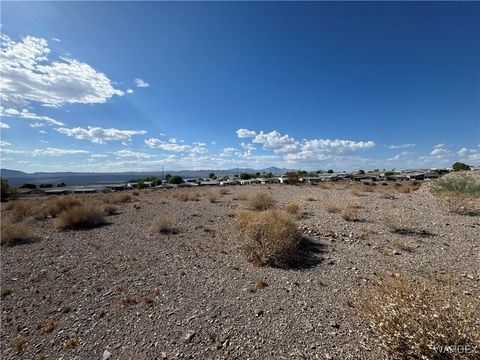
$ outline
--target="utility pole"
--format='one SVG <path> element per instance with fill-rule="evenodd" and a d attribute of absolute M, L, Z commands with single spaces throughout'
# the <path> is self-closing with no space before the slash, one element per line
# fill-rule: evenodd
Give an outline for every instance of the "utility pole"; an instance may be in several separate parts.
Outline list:
<path fill-rule="evenodd" d="M 162 165 L 162 181 L 166 180 L 165 179 L 164 166 L 164 165 Z"/>

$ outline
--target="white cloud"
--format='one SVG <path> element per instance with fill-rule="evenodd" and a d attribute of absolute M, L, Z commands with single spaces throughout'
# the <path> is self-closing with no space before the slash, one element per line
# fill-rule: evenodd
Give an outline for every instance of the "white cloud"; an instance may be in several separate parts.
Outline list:
<path fill-rule="evenodd" d="M 317 139 L 305 140 L 299 141 L 288 135 L 283 135 L 279 132 L 275 130 L 266 133 L 262 131 L 257 132 L 246 129 L 238 129 L 237 136 L 241 138 L 253 138 L 252 143 L 262 144 L 263 149 L 267 151 L 272 151 L 276 154 L 281 155 L 290 162 L 300 160 L 306 161 L 325 160 L 331 155 L 341 156 L 350 154 L 357 151 L 369 149 L 375 146 L 374 141 L 364 141 Z M 242 147 L 247 150 L 253 150 L 247 146 L 252 144 L 241 143 Z"/>
<path fill-rule="evenodd" d="M 119 157 L 124 158 L 139 158 L 137 159 L 144 158 L 150 158 L 153 156 L 147 153 L 131 151 L 132 150 L 121 150 L 119 151 L 113 153 L 113 154 Z"/>
<path fill-rule="evenodd" d="M 13 108 L 8 108 L 4 109 L 1 105 L 0 107 L 0 116 L 7 117 L 16 117 L 29 120 L 41 121 L 51 125 L 63 126 L 64 124 L 61 122 L 51 118 L 47 116 L 43 116 L 35 114 L 26 109 L 19 111 Z M 36 122 L 37 126 L 43 126 Z"/>
<path fill-rule="evenodd" d="M 31 152 L 34 157 L 41 156 L 52 156 L 56 157 L 65 155 L 80 154 L 86 154 L 90 152 L 85 150 L 64 149 L 56 148 L 51 148 L 49 147 L 45 149 L 35 149 Z"/>
<path fill-rule="evenodd" d="M 165 151 L 183 153 L 192 153 L 197 154 L 209 152 L 206 148 L 206 144 L 197 142 L 192 145 L 180 144 L 184 141 L 178 141 L 174 138 L 170 138 L 168 142 L 155 138 L 145 139 L 145 143 L 150 147 L 160 149 Z"/>
<path fill-rule="evenodd" d="M 4 103 L 17 104 L 36 102 L 48 106 L 60 106 L 66 103 L 80 103 L 85 104 L 104 103 L 115 95 L 120 96 L 124 95 L 123 91 L 114 88 L 109 78 L 104 73 L 99 72 L 89 65 L 72 58 L 60 58 L 55 61 L 50 61 L 48 57 L 51 51 L 48 46 L 47 40 L 30 36 L 25 37 L 19 42 L 15 42 L 6 35 L 1 35 L 0 60 L 0 73 L 2 80 L 0 87 L 1 98 Z"/>
<path fill-rule="evenodd" d="M 9 149 L 5 148 L 0 148 L 0 152 L 2 153 L 9 154 L 22 154 L 26 152 L 22 150 Z"/>
<path fill-rule="evenodd" d="M 133 80 L 135 81 L 134 82 L 136 86 L 142 88 L 146 88 L 150 86 L 151 85 L 143 80 L 144 79 L 137 78 Z"/>
<path fill-rule="evenodd" d="M 480 150 L 474 149 L 469 149 L 465 147 L 462 147 L 457 153 L 461 158 L 462 161 L 475 165 L 480 163 Z"/>
<path fill-rule="evenodd" d="M 414 147 L 417 145 L 415 144 L 403 144 L 399 145 L 391 145 L 390 144 L 389 149 L 398 149 Z"/>
<path fill-rule="evenodd" d="M 446 149 L 445 148 L 445 144 L 438 144 L 434 146 L 433 149 L 430 154 L 431 156 L 435 156 L 439 158 L 449 153 L 450 152 Z"/>
<path fill-rule="evenodd" d="M 134 90 L 130 88 L 129 87 L 126 91 L 126 93 L 131 94 L 135 91 Z"/>
<path fill-rule="evenodd" d="M 105 158 L 109 156 L 106 154 L 93 154 L 89 156 L 92 158 Z"/>
<path fill-rule="evenodd" d="M 139 135 L 146 134 L 146 130 L 121 130 L 113 128 L 105 128 L 87 126 L 89 127 L 87 129 L 78 127 L 76 128 L 60 128 L 54 129 L 57 131 L 68 136 L 74 137 L 77 139 L 88 140 L 94 143 L 103 144 L 109 141 L 121 141 L 125 140 L 129 141 L 133 135 Z"/>
<path fill-rule="evenodd" d="M 10 146 L 12 144 L 6 141 L 0 140 L 0 146 L 2 147 L 6 146 Z"/>
<path fill-rule="evenodd" d="M 7 124 L 2 122 L 0 122 L 0 128 L 5 128 L 3 129 L 9 128 L 11 127 Z"/>
<path fill-rule="evenodd" d="M 238 137 L 241 138 L 250 138 L 255 137 L 256 133 L 257 132 L 246 129 L 238 129 L 236 132 Z"/>
<path fill-rule="evenodd" d="M 51 39 L 56 42 L 61 42 L 61 40 L 57 38 L 53 37 Z"/>

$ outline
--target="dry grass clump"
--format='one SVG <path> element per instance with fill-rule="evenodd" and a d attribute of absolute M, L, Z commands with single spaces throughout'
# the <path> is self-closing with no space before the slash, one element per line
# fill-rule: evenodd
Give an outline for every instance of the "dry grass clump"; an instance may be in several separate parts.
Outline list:
<path fill-rule="evenodd" d="M 344 210 L 342 214 L 343 219 L 347 221 L 351 221 L 354 222 L 359 220 L 359 215 L 358 217 L 359 210 L 358 212 L 359 207 L 358 205 L 351 203 L 349 203 Z"/>
<path fill-rule="evenodd" d="M 378 192 L 380 193 L 380 197 L 383 199 L 386 199 L 393 200 L 397 198 L 394 196 L 392 188 L 387 186 L 383 186 L 378 188 Z"/>
<path fill-rule="evenodd" d="M 267 266 L 283 267 L 287 266 L 295 259 L 300 245 L 301 237 L 300 231 L 294 221 L 286 215 L 274 210 L 268 210 L 263 212 L 241 212 L 237 218 L 236 227 L 241 251 L 247 260 L 256 266 Z"/>
<path fill-rule="evenodd" d="M 24 220 L 28 217 L 32 215 L 32 208 L 26 201 L 18 200 L 14 200 L 8 208 L 10 210 L 9 219 L 9 220 L 13 223 L 19 222 Z"/>
<path fill-rule="evenodd" d="M 104 201 L 108 204 L 119 204 L 129 202 L 133 199 L 131 194 L 126 192 L 121 192 L 114 194 L 107 197 Z"/>
<path fill-rule="evenodd" d="M 300 212 L 301 208 L 300 204 L 296 202 L 288 202 L 283 205 L 283 209 L 287 212 L 293 215 L 297 215 Z"/>
<path fill-rule="evenodd" d="M 218 194 L 213 192 L 210 192 L 206 194 L 208 199 L 210 203 L 215 203 L 218 199 L 219 198 Z"/>
<path fill-rule="evenodd" d="M 439 283 L 433 284 L 421 279 L 414 281 L 408 281 L 404 276 L 398 276 L 391 278 L 383 278 L 372 288 L 365 295 L 360 307 L 368 319 L 380 345 L 394 358 L 405 359 L 478 359 L 478 344 L 480 344 L 480 303 L 465 295 L 455 294 L 451 286 Z"/>
<path fill-rule="evenodd" d="M 31 241 L 34 237 L 34 235 L 30 229 L 31 228 L 29 224 L 23 221 L 24 222 L 11 223 L 7 221 L 2 221 L 1 232 L 1 238 L 0 242 L 2 246 L 11 246 L 20 244 L 25 243 Z"/>
<path fill-rule="evenodd" d="M 27 341 L 25 338 L 21 337 L 13 342 L 12 347 L 12 352 L 17 353 L 22 351 L 24 347 L 27 342 Z"/>
<path fill-rule="evenodd" d="M 115 206 L 111 204 L 104 204 L 102 207 L 103 211 L 105 215 L 115 215 L 119 214 L 119 209 Z"/>
<path fill-rule="evenodd" d="M 333 202 L 329 200 L 325 204 L 325 208 L 328 213 L 339 213 L 341 210 L 341 208 Z"/>
<path fill-rule="evenodd" d="M 233 200 L 246 201 L 248 198 L 246 194 L 237 194 L 233 199 Z"/>
<path fill-rule="evenodd" d="M 91 228 L 102 225 L 106 223 L 104 216 L 104 211 L 102 207 L 91 205 L 82 204 L 82 205 L 73 207 L 59 214 L 56 225 L 59 230 L 76 229 Z"/>
<path fill-rule="evenodd" d="M 79 342 L 79 338 L 76 336 L 70 338 L 65 342 L 64 347 L 67 349 L 72 349 L 77 347 Z"/>
<path fill-rule="evenodd" d="M 55 319 L 51 318 L 42 326 L 43 325 L 38 326 L 42 333 L 47 334 L 45 333 L 50 333 L 57 328 L 57 322 Z"/>
<path fill-rule="evenodd" d="M 458 215 L 469 216 L 480 216 L 480 199 L 470 198 L 471 199 L 454 196 L 452 197 L 446 197 L 445 199 L 448 206 L 450 212 Z"/>
<path fill-rule="evenodd" d="M 431 190 L 434 194 L 439 195 L 445 195 L 463 197 L 476 198 L 480 198 L 480 182 L 472 176 L 469 176 L 464 174 L 457 176 L 447 176 L 437 180 L 432 184 Z"/>
<path fill-rule="evenodd" d="M 173 223 L 170 218 L 167 217 L 162 215 L 159 215 L 154 219 L 152 223 L 151 230 L 156 233 L 161 233 L 165 234 L 169 233 L 173 233 L 174 229 L 173 228 Z"/>
<path fill-rule="evenodd" d="M 171 190 L 171 195 L 175 198 L 180 201 L 197 201 L 198 199 L 199 194 L 197 190 L 195 189 L 173 189 L 175 190 Z"/>
<path fill-rule="evenodd" d="M 262 280 L 257 280 L 256 282 L 249 287 L 249 291 L 253 293 L 260 289 L 262 289 L 268 286 L 268 285 L 269 284 Z"/>
<path fill-rule="evenodd" d="M 223 187 L 224 188 L 220 188 L 219 193 L 221 196 L 227 195 L 229 193 L 228 189 Z"/>
<path fill-rule="evenodd" d="M 260 211 L 267 210 L 274 207 L 275 203 L 274 199 L 269 195 L 265 193 L 259 192 L 254 194 L 248 199 L 247 204 L 250 209 Z"/>

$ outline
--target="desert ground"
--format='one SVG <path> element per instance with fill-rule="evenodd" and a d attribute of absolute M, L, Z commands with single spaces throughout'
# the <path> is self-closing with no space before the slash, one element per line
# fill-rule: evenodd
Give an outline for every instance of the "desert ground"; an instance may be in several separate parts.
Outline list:
<path fill-rule="evenodd" d="M 1 358 L 6 359 L 342 359 L 386 359 L 389 355 L 379 342 L 362 310 L 362 299 L 379 278 L 400 276 L 428 278 L 437 284 L 450 283 L 459 295 L 466 297 L 472 303 L 480 303 L 480 217 L 452 213 L 444 201 L 430 193 L 428 183 L 409 189 L 388 185 L 380 192 L 381 184 L 367 185 L 350 182 L 332 184 L 291 186 L 278 184 L 228 187 L 225 195 L 217 188 L 198 188 L 196 201 L 184 201 L 172 190 L 141 190 L 125 202 L 114 205 L 119 213 L 106 216 L 107 224 L 89 229 L 64 230 L 57 227 L 55 218 L 21 220 L 34 232 L 35 239 L 18 245 L 1 247 Z M 236 222 L 240 212 L 248 209 L 248 199 L 260 191 L 274 198 L 274 207 L 283 213 L 286 203 L 296 203 L 288 215 L 304 235 L 296 262 L 284 267 L 258 266 L 247 261 L 240 250 Z M 152 228 L 152 223 L 157 216 L 169 219 L 172 228 L 163 233 Z M 105 194 L 77 196 L 85 202 L 103 201 Z M 38 197 L 25 200 L 32 209 L 48 199 Z M 2 203 L 2 221 L 6 221 L 13 210 Z"/>

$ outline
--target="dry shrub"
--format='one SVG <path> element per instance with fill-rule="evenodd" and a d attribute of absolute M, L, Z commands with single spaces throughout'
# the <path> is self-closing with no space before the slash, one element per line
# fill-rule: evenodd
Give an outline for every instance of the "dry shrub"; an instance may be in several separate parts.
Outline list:
<path fill-rule="evenodd" d="M 300 231 L 294 221 L 286 215 L 274 210 L 268 210 L 263 212 L 241 212 L 237 218 L 236 227 L 241 250 L 248 261 L 257 266 L 263 266 L 268 265 L 278 267 L 284 267 L 291 263 L 296 257 L 300 243 L 301 237 Z"/>
<path fill-rule="evenodd" d="M 115 206 L 111 204 L 104 204 L 102 207 L 105 215 L 115 215 L 119 214 L 119 209 Z"/>
<path fill-rule="evenodd" d="M 227 195 L 229 193 L 227 189 L 226 188 L 222 188 L 219 190 L 219 194 L 222 196 Z"/>
<path fill-rule="evenodd" d="M 233 199 L 233 200 L 246 201 L 248 199 L 247 195 L 243 194 L 237 194 Z"/>
<path fill-rule="evenodd" d="M 17 353 L 22 351 L 27 341 L 24 337 L 22 337 L 20 338 L 15 340 L 12 345 L 12 352 Z"/>
<path fill-rule="evenodd" d="M 132 200 L 132 196 L 130 193 L 124 192 L 121 192 L 111 195 L 104 200 L 106 204 L 119 204 L 129 202 Z"/>
<path fill-rule="evenodd" d="M 366 293 L 360 307 L 369 320 L 372 328 L 377 337 L 380 344 L 391 355 L 395 358 L 404 359 L 430 359 L 434 360 L 453 359 L 478 359 L 478 346 L 480 342 L 480 302 L 474 301 L 471 296 L 462 295 L 454 292 L 451 285 L 446 285 L 442 283 L 432 283 L 421 279 L 410 281 L 400 275 L 392 278 L 383 278 Z"/>
<path fill-rule="evenodd" d="M 55 319 L 51 318 L 52 319 L 48 319 L 48 321 L 42 326 L 40 326 L 40 329 L 43 334 L 54 332 L 52 331 L 55 330 L 57 326 L 57 322 Z"/>
<path fill-rule="evenodd" d="M 67 349 L 72 349 L 77 347 L 79 342 L 79 338 L 76 336 L 70 338 L 65 342 L 64 347 Z"/>
<path fill-rule="evenodd" d="M 2 221 L 1 232 L 1 242 L 0 242 L 2 246 L 6 245 L 11 246 L 20 244 L 28 242 L 34 239 L 34 235 L 30 229 L 31 227 L 28 223 L 24 222 L 11 223 L 7 221 Z"/>
<path fill-rule="evenodd" d="M 32 215 L 32 209 L 31 204 L 27 204 L 27 201 L 17 200 L 13 201 L 9 207 L 10 213 L 9 220 L 13 223 L 19 222 L 24 220 L 28 217 Z"/>
<path fill-rule="evenodd" d="M 215 203 L 218 199 L 219 198 L 218 194 L 217 194 L 213 192 L 210 192 L 206 194 L 208 199 L 210 203 Z"/>
<path fill-rule="evenodd" d="M 297 215 L 300 211 L 301 207 L 299 203 L 295 202 L 288 202 L 283 205 L 283 209 L 287 212 L 293 215 Z"/>
<path fill-rule="evenodd" d="M 325 208 L 328 213 L 339 213 L 341 210 L 341 208 L 335 204 L 335 203 L 331 201 L 327 201 L 325 204 Z"/>
<path fill-rule="evenodd" d="M 396 198 L 393 193 L 393 191 L 391 187 L 383 187 L 383 186 L 378 188 L 378 192 L 380 193 L 380 197 L 384 199 L 388 199 L 392 200 L 396 199 Z"/>
<path fill-rule="evenodd" d="M 199 194 L 197 190 L 195 189 L 173 189 L 175 190 L 171 190 L 171 195 L 178 200 L 183 201 L 196 201 L 198 198 Z"/>
<path fill-rule="evenodd" d="M 351 203 L 347 205 L 347 206 L 344 210 L 342 216 L 344 220 L 349 221 L 353 221 L 351 222 L 357 221 L 359 220 L 358 213 L 358 211 L 359 207 L 354 204 Z"/>
<path fill-rule="evenodd" d="M 319 184 L 320 188 L 325 189 L 331 189 L 333 185 L 331 182 L 320 182 Z"/>
<path fill-rule="evenodd" d="M 136 196 L 140 195 L 140 192 L 138 190 L 134 190 L 132 193 L 132 195 Z"/>
<path fill-rule="evenodd" d="M 474 198 L 468 198 L 456 196 L 446 196 L 445 199 L 450 212 L 458 215 L 469 216 L 480 216 L 480 199 Z"/>
<path fill-rule="evenodd" d="M 172 221 L 168 217 L 161 215 L 159 215 L 153 220 L 151 228 L 153 232 L 157 233 L 161 233 L 165 234 L 174 232 L 173 231 L 173 225 Z"/>
<path fill-rule="evenodd" d="M 62 212 L 59 216 L 57 220 L 56 227 L 62 230 L 71 229 L 91 228 L 102 225 L 106 223 L 104 216 L 104 212 L 102 207 L 92 205 L 88 205 L 82 204 L 82 205 L 73 207 L 67 210 Z"/>
<path fill-rule="evenodd" d="M 255 210 L 260 211 L 267 210 L 274 207 L 275 202 L 273 198 L 269 195 L 265 193 L 260 192 L 253 194 L 248 200 L 248 206 L 251 210 Z"/>
<path fill-rule="evenodd" d="M 250 292 L 255 292 L 260 289 L 262 289 L 268 286 L 268 285 L 269 284 L 262 280 L 258 280 L 248 288 Z"/>

